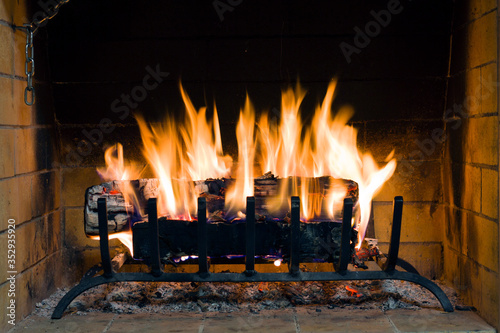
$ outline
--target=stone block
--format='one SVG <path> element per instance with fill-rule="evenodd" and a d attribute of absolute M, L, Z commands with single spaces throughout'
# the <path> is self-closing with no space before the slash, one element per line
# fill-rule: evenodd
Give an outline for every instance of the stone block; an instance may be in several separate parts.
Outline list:
<path fill-rule="evenodd" d="M 112 325 L 107 332 L 112 333 L 120 333 L 128 330 L 132 325 L 136 331 L 153 332 L 167 331 L 167 329 L 172 332 L 178 331 L 205 332 L 218 332 L 227 331 L 223 329 L 216 331 L 210 330 L 210 326 L 207 322 L 203 320 L 203 316 L 199 314 L 180 314 L 160 316 L 146 313 L 142 314 L 120 315 L 116 318 L 115 318 Z"/>
<path fill-rule="evenodd" d="M 454 24 L 459 25 L 472 21 L 493 10 L 497 7 L 497 2 L 494 0 L 472 0 L 468 1 L 459 1 L 455 2 L 454 10 L 455 12 Z"/>
<path fill-rule="evenodd" d="M 53 210 L 58 208 L 60 204 L 60 185 L 59 172 L 53 171 L 54 172 L 49 172 L 33 175 L 32 186 L 32 216 L 35 217 L 43 215 L 52 211 Z"/>
<path fill-rule="evenodd" d="M 25 70 L 25 65 L 26 57 L 25 53 L 26 41 L 26 33 L 21 30 L 16 30 L 13 35 L 14 41 L 13 49 L 14 59 L 14 74 L 21 77 L 26 77 Z"/>
<path fill-rule="evenodd" d="M 442 256 L 443 248 L 441 243 L 434 243 L 430 242 L 422 243 L 416 243 L 406 242 L 400 244 L 399 254 L 399 258 L 403 259 L 413 265 L 422 276 L 431 279 L 440 279 L 443 273 L 443 265 Z M 389 243 L 380 243 L 379 246 L 383 253 L 388 253 Z"/>
<path fill-rule="evenodd" d="M 16 119 L 16 125 L 30 125 L 32 122 L 32 107 L 25 104 L 24 99 L 24 93 L 26 86 L 26 82 L 19 80 L 13 80 L 13 95 L 12 100 L 14 116 Z"/>
<path fill-rule="evenodd" d="M 88 238 L 87 237 L 84 230 L 84 224 L 83 208 L 64 208 L 65 244 L 67 247 L 76 248 L 99 248 L 99 242 L 100 241 Z M 110 247 L 118 246 L 122 243 L 118 240 L 114 239 L 109 241 Z"/>
<path fill-rule="evenodd" d="M 47 240 L 48 243 L 47 248 L 47 254 L 52 254 L 60 250 L 62 246 L 61 222 L 61 214 L 60 209 L 51 213 L 46 216 Z"/>
<path fill-rule="evenodd" d="M 61 319 L 56 320 L 52 320 L 45 317 L 35 316 L 31 316 L 27 321 L 20 325 L 17 325 L 15 329 L 12 333 L 43 332 L 62 333 L 90 333 L 107 331 L 113 320 L 117 315 L 113 313 L 87 313 L 84 315 L 68 314 L 70 313 L 64 315 Z M 134 328 L 129 326 L 126 331 L 135 331 Z"/>
<path fill-rule="evenodd" d="M 87 238 L 84 231 L 84 219 L 83 208 L 64 208 L 64 227 L 65 235 L 64 240 L 66 246 L 74 248 L 90 247 L 97 248 L 99 245 L 98 241 Z"/>
<path fill-rule="evenodd" d="M 35 129 L 24 128 L 22 129 L 16 129 L 16 152 L 23 152 L 18 154 L 17 154 L 15 162 L 16 168 L 16 174 L 21 174 L 36 171 L 37 169 L 36 152 L 35 133 Z"/>
<path fill-rule="evenodd" d="M 8 276 L 7 271 L 11 269 L 7 267 L 8 263 L 8 255 L 10 255 L 13 253 L 8 253 L 8 234 L 9 233 L 5 232 L 0 234 L 0 246 L 4 249 L 4 253 L 5 254 L 0 257 L 0 264 L 5 268 L 0 271 L 0 285 L 6 281 Z M 2 305 L 1 302 L 0 305 Z"/>
<path fill-rule="evenodd" d="M 10 129 L 0 129 L 0 176 L 1 178 L 13 176 L 15 173 L 15 162 L 14 158 L 15 144 L 15 131 Z"/>
<path fill-rule="evenodd" d="M 479 272 L 479 278 L 481 282 L 481 305 L 478 309 L 481 316 L 483 318 L 490 324 L 494 326 L 498 324 L 499 316 L 499 288 L 498 284 L 499 274 L 488 270 L 483 267 L 480 267 Z"/>
<path fill-rule="evenodd" d="M 4 180 L 0 180 L 0 205 L 2 209 L 0 212 L 0 231 L 7 229 L 9 219 L 18 219 L 19 208 L 19 204 L 18 198 L 19 194 L 18 179 L 14 178 Z M 15 221 L 18 223 L 23 221 Z"/>
<path fill-rule="evenodd" d="M 498 184 L 499 180 L 498 175 L 498 171 L 496 170 L 487 169 L 483 168 L 481 171 L 482 178 L 481 195 L 481 213 L 491 218 L 498 219 L 498 203 L 499 199 Z"/>
<path fill-rule="evenodd" d="M 441 171 L 441 163 L 438 161 L 426 161 L 422 162 L 416 161 L 400 161 L 397 165 L 394 175 L 385 183 L 379 193 L 375 196 L 374 200 L 392 202 L 395 196 L 402 195 L 405 201 L 419 201 L 442 202 Z"/>
<path fill-rule="evenodd" d="M 14 80 L 9 78 L 0 77 L 0 102 L 2 106 L 2 112 L 0 112 L 0 125 L 12 125 L 17 123 L 17 118 L 13 111 L 13 90 Z"/>
<path fill-rule="evenodd" d="M 16 269 L 18 272 L 22 271 L 36 263 L 46 256 L 47 252 L 47 240 L 45 224 L 45 219 L 35 219 L 35 220 L 25 223 L 16 229 Z"/>
<path fill-rule="evenodd" d="M 481 95 L 482 113 L 496 113 L 498 112 L 497 108 L 498 104 L 497 100 L 498 94 L 498 86 L 497 65 L 496 63 L 492 63 L 487 65 L 480 68 L 481 72 Z"/>
<path fill-rule="evenodd" d="M 459 207 L 479 213 L 481 210 L 481 196 L 478 192 L 481 187 L 481 168 L 475 167 L 465 164 L 452 164 L 451 169 L 451 175 L 447 174 L 452 177 L 452 183 L 451 181 L 453 195 L 449 198 L 451 203 Z"/>
<path fill-rule="evenodd" d="M 0 180 L 0 206 L 5 207 L 0 213 L 0 230 L 4 230 L 7 226 L 8 219 L 12 218 L 16 220 L 16 224 L 19 224 L 31 219 L 31 176 L 24 176 L 20 177 L 17 177 L 4 180 Z"/>
<path fill-rule="evenodd" d="M 8 297 L 10 285 L 7 283 L 3 283 L 5 284 L 0 284 L 0 306 L 4 309 L 9 305 L 11 297 Z M 5 314 L 0 317 L 0 331 L 5 332 L 6 332 L 14 327 L 14 326 L 8 323 L 8 319 L 9 321 L 11 319 L 6 316 L 6 313 L 7 310 L 3 310 L 2 313 Z M 3 269 L 1 274 L 3 275 Z M 1 2 L 0 5 L 1 7 Z"/>
<path fill-rule="evenodd" d="M 473 68 L 485 64 L 489 62 L 496 61 L 497 57 L 497 13 L 495 12 L 491 12 L 474 21 L 467 27 L 468 33 L 468 45 L 467 52 L 468 50 L 467 68 Z"/>
<path fill-rule="evenodd" d="M 32 17 L 28 14 L 28 5 L 29 1 L 23 0 L 19 1 L 11 1 L 15 4 L 12 5 L 13 23 L 14 24 L 20 26 L 24 24 L 32 21 Z M 41 8 L 37 6 L 33 7 L 37 10 L 41 10 Z"/>
<path fill-rule="evenodd" d="M 0 73 L 11 75 L 13 74 L 13 30 L 9 27 L 4 25 L 0 25 Z"/>
<path fill-rule="evenodd" d="M 455 251 L 462 254 L 462 255 L 466 255 L 467 251 L 466 239 L 467 231 L 467 218 L 472 218 L 470 213 L 451 207 L 447 207 L 445 210 L 444 231 L 444 242 L 445 246 L 449 247 Z"/>
<path fill-rule="evenodd" d="M 34 302 L 38 302 L 51 295 L 51 293 L 61 286 L 61 279 L 62 271 L 64 268 L 60 261 L 56 260 L 61 254 L 55 254 L 47 257 L 32 268 L 32 273 L 33 277 L 32 286 L 32 296 Z"/>
<path fill-rule="evenodd" d="M 482 332 L 486 333 L 489 332 L 494 333 L 495 329 L 489 325 L 476 314 L 472 312 L 461 312 L 457 311 L 448 313 L 437 312 L 431 309 L 422 309 L 418 311 L 409 311 L 405 309 L 395 309 L 385 312 L 389 319 L 395 326 L 398 332 Z"/>
<path fill-rule="evenodd" d="M 444 219 L 444 206 L 437 204 L 417 203 L 415 204 L 406 204 L 403 208 L 403 214 L 401 236 L 401 242 L 442 242 L 443 228 L 442 223 Z M 375 202 L 373 214 L 375 227 L 375 237 L 381 242 L 389 242 L 391 233 L 393 205 L 379 205 Z"/>
<path fill-rule="evenodd" d="M 491 117 L 472 118 L 467 120 L 467 134 L 465 138 L 465 154 L 466 162 L 481 164 L 485 164 L 494 166 L 498 164 L 498 116 L 489 116 Z"/>
<path fill-rule="evenodd" d="M 381 310 L 361 310 L 351 309 L 348 311 L 342 311 L 342 309 L 326 310 L 318 313 L 302 308 L 297 310 L 297 320 L 300 327 L 300 332 L 307 332 L 311 333 L 316 332 L 390 332 L 394 331 L 392 326 Z M 363 321 L 358 319 L 363 317 Z"/>
<path fill-rule="evenodd" d="M 95 167 L 81 167 L 77 168 L 66 168 L 62 169 L 62 204 L 65 206 L 84 206 L 85 202 L 85 191 L 88 187 L 102 183 L 99 177 Z"/>
<path fill-rule="evenodd" d="M 460 264 L 459 253 L 450 248 L 446 243 L 443 248 L 443 270 L 444 274 L 443 275 L 443 279 L 447 282 L 460 293 L 462 291 L 456 287 L 460 286 L 460 272 L 459 274 Z"/>
<path fill-rule="evenodd" d="M 498 236 L 498 223 L 482 217 L 475 215 L 471 219 L 467 219 L 467 256 L 473 260 L 493 271 L 498 272 L 499 247 Z"/>
<path fill-rule="evenodd" d="M 442 143 L 444 139 L 444 125 L 441 120 L 431 121 L 402 121 L 377 121 L 367 122 L 365 127 L 366 147 L 366 152 L 370 152 L 378 162 L 383 163 L 393 149 L 395 152 L 395 157 L 399 160 L 409 160 L 419 162 L 439 159 L 442 153 Z"/>
<path fill-rule="evenodd" d="M 16 276 L 16 323 L 18 323 L 32 312 L 34 308 L 35 304 L 33 297 L 33 288 L 32 271 L 33 270 L 29 269 Z"/>

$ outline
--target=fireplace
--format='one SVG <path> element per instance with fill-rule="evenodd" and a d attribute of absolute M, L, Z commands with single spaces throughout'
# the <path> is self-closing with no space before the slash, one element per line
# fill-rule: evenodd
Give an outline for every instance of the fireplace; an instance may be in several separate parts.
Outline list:
<path fill-rule="evenodd" d="M 217 1 L 195 4 L 170 1 L 145 5 L 127 2 L 70 1 L 35 37 L 35 80 L 36 102 L 31 108 L 23 104 L 25 33 L 11 25 L 21 25 L 43 9 L 39 5 L 2 1 L 0 8 L 0 73 L 2 116 L 2 202 L 5 207 L 1 235 L 7 245 L 9 218 L 15 219 L 17 240 L 16 277 L 17 320 L 32 312 L 34 304 L 59 287 L 76 283 L 88 268 L 100 261 L 98 242 L 84 236 L 84 189 L 102 182 L 95 169 L 104 166 L 104 148 L 119 142 L 123 144 L 125 157 L 143 169 L 147 164 L 141 152 L 141 139 L 133 113 L 141 113 L 148 122 L 161 122 L 166 112 L 179 120 L 183 106 L 178 86 L 180 80 L 197 108 L 217 104 L 224 152 L 237 160 L 238 153 L 235 129 L 247 91 L 257 110 L 264 110 L 279 120 L 281 89 L 299 81 L 307 92 L 301 108 L 304 122 L 311 121 L 316 105 L 321 101 L 333 76 L 339 78 L 332 110 L 337 110 L 348 103 L 355 111 L 350 123 L 358 130 L 358 147 L 364 152 L 371 152 L 380 165 L 395 148 L 396 172 L 374 199 L 371 223 L 366 235 L 377 238 L 381 249 L 387 253 L 390 239 L 393 197 L 401 194 L 405 200 L 401 237 L 400 257 L 413 264 L 425 278 L 447 280 L 488 322 L 498 328 L 498 176 L 497 3 L 409 1 L 363 2 L 356 6 L 319 1 L 312 3 Z M 1 296 L 8 295 L 7 274 L 2 277 Z M 155 176 L 150 168 L 146 167 L 144 178 Z M 122 248 L 118 240 L 110 240 L 111 247 Z"/>

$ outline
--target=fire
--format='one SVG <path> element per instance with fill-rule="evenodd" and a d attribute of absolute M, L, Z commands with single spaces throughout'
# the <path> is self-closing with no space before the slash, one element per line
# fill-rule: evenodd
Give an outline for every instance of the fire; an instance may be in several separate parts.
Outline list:
<path fill-rule="evenodd" d="M 143 142 L 143 153 L 160 181 L 160 193 L 158 199 L 158 211 L 160 215 L 175 219 L 191 220 L 197 208 L 197 199 L 198 195 L 193 182 L 210 178 L 217 178 L 229 176 L 233 159 L 223 155 L 217 112 L 214 108 L 213 122 L 207 121 L 206 108 L 202 108 L 197 112 L 190 99 L 181 86 L 181 93 L 186 109 L 187 118 L 180 124 L 176 124 L 173 119 L 168 118 L 161 124 L 148 125 L 141 116 L 136 116 Z"/>
<path fill-rule="evenodd" d="M 244 108 L 240 113 L 240 115 L 236 130 L 238 146 L 238 166 L 236 172 L 236 180 L 235 185 L 226 193 L 226 207 L 229 212 L 245 208 L 246 196 L 253 196 L 254 188 L 254 167 L 255 145 L 254 139 L 255 113 L 247 95 Z"/>
<path fill-rule="evenodd" d="M 119 239 L 121 242 L 123 244 L 128 248 L 132 257 L 133 257 L 134 253 L 133 252 L 133 246 L 132 233 L 131 231 L 127 231 L 125 232 L 121 232 L 108 235 L 108 239 Z M 99 240 L 101 238 L 98 236 L 90 236 L 90 238 L 95 240 Z"/>
<path fill-rule="evenodd" d="M 306 127 L 301 121 L 300 106 L 305 94 L 299 85 L 294 89 L 284 90 L 282 97 L 282 114 L 280 123 L 274 126 L 266 114 L 259 119 L 257 145 L 262 147 L 260 160 L 263 171 L 270 171 L 274 174 L 287 179 L 281 189 L 282 195 L 278 197 L 279 203 L 271 206 L 280 207 L 288 198 L 284 195 L 287 187 L 291 184 L 293 195 L 300 195 L 302 205 L 301 220 L 311 220 L 325 209 L 332 219 L 335 212 L 342 208 L 342 201 L 346 193 L 333 186 L 325 196 L 320 192 L 316 177 L 329 176 L 336 178 L 351 179 L 359 184 L 359 215 L 355 220 L 359 234 L 359 245 L 364 237 L 370 214 L 372 199 L 382 186 L 393 174 L 396 166 L 396 161 L 392 158 L 381 170 L 370 154 L 360 152 L 357 147 L 357 130 L 346 124 L 353 114 L 350 108 L 342 108 L 333 118 L 331 108 L 337 81 L 331 81 L 323 102 L 317 109 L 310 125 Z"/>
<path fill-rule="evenodd" d="M 141 172 L 136 167 L 125 162 L 123 151 L 123 147 L 121 144 L 117 144 L 105 150 L 105 156 L 106 168 L 98 168 L 97 171 L 104 181 L 121 180 L 130 180 L 139 178 Z M 134 212 L 129 212 L 139 216 L 141 215 L 139 203 L 134 191 L 128 182 L 121 182 L 121 188 L 115 189 L 122 193 L 126 201 L 134 207 Z M 129 250 L 132 257 L 133 255 L 132 232 L 130 228 L 128 231 L 126 231 L 109 235 L 108 239 L 119 239 Z M 99 236 L 95 236 L 91 239 L 99 240 Z"/>
<path fill-rule="evenodd" d="M 317 178 L 323 176 L 340 179 L 349 179 L 358 183 L 359 193 L 357 214 L 352 220 L 358 230 L 359 239 L 358 246 L 362 243 L 369 219 L 372 199 L 394 172 L 396 165 L 391 153 L 386 164 L 380 168 L 369 153 L 363 153 L 357 149 L 357 129 L 347 124 L 354 112 L 345 106 L 333 117 L 331 108 L 335 93 L 336 81 L 331 81 L 323 102 L 317 107 L 310 123 L 302 122 L 300 108 L 306 93 L 299 85 L 282 91 L 281 116 L 278 122 L 265 113 L 256 120 L 256 113 L 248 96 L 241 111 L 236 130 L 238 145 L 238 163 L 233 173 L 234 185 L 226 191 L 226 211 L 232 216 L 244 216 L 246 197 L 254 194 L 254 177 L 269 171 L 282 179 L 278 197 L 268 198 L 268 206 L 278 212 L 290 205 L 290 196 L 296 195 L 301 197 L 301 220 L 310 221 L 325 213 L 332 219 L 341 210 L 346 191 L 342 186 L 331 186 L 325 191 Z M 231 157 L 223 155 L 218 116 L 214 105 L 213 119 L 207 119 L 207 108 L 196 109 L 181 85 L 180 89 L 186 112 L 186 118 L 178 124 L 170 117 L 160 124 L 149 124 L 140 116 L 136 117 L 141 133 L 143 144 L 143 153 L 159 181 L 158 210 L 160 215 L 173 219 L 191 220 L 196 211 L 198 194 L 194 182 L 211 178 L 230 177 L 232 162 Z M 137 173 L 124 165 L 123 152 L 119 147 L 105 153 L 107 169 L 98 171 L 106 180 L 117 179 L 137 179 Z M 134 205 L 134 196 L 126 194 L 125 198 Z"/>

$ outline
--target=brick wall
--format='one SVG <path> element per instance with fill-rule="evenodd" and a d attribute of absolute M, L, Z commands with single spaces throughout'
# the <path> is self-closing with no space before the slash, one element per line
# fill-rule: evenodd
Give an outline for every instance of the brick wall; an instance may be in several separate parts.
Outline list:
<path fill-rule="evenodd" d="M 0 331 L 5 331 L 13 326 L 7 323 L 6 308 L 10 299 L 8 292 L 10 288 L 7 271 L 16 271 L 15 276 L 16 323 L 32 311 L 36 303 L 49 295 L 62 284 L 61 279 L 63 268 L 61 264 L 62 258 L 60 194 L 60 171 L 52 166 L 55 156 L 54 118 L 51 103 L 29 107 L 24 104 L 24 89 L 26 85 L 24 70 L 25 57 L 24 53 L 26 36 L 24 32 L 12 28 L 12 24 L 19 25 L 28 22 L 25 1 L 1 0 L 0 5 L 0 240 L 0 305 L 3 310 L 0 319 Z M 7 258 L 8 234 L 7 229 L 9 219 L 15 220 L 16 240 L 16 261 L 14 269 L 7 269 Z M 43 60 L 37 63 L 37 90 L 40 94 L 40 99 L 44 99 L 43 88 L 45 73 Z M 39 60 L 43 59 L 44 52 L 40 48 L 34 55 Z"/>
<path fill-rule="evenodd" d="M 498 268 L 499 239 L 498 232 L 498 91 L 497 85 L 498 55 L 497 47 L 498 25 L 497 1 L 471 1 L 456 4 L 452 43 L 450 77 L 445 115 L 447 135 L 446 148 L 444 152 L 443 181 L 445 193 L 444 258 L 445 277 L 479 312 L 491 324 L 499 327 Z"/>

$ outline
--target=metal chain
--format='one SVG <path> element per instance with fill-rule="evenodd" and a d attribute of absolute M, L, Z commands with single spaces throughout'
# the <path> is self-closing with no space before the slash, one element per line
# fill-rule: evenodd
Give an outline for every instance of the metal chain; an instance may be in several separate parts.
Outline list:
<path fill-rule="evenodd" d="M 69 2 L 71 0 L 61 0 L 52 8 L 44 8 L 45 12 L 38 12 L 33 16 L 36 17 L 40 14 L 45 14 L 42 18 L 34 20 L 30 23 L 19 26 L 14 26 L 15 29 L 20 29 L 25 31 L 27 35 L 26 41 L 25 52 L 26 59 L 25 62 L 25 73 L 27 77 L 27 86 L 24 92 L 24 100 L 26 105 L 31 106 L 34 104 L 35 98 L 35 93 L 33 85 L 33 78 L 35 71 L 34 49 L 33 38 L 39 27 L 45 25 L 47 21 L 51 19 L 57 15 L 61 6 Z"/>
<path fill-rule="evenodd" d="M 33 37 L 34 33 L 31 26 L 26 26 L 27 30 L 27 34 L 25 50 L 25 54 L 26 58 L 25 63 L 25 73 L 27 77 L 27 86 L 24 92 L 24 98 L 25 104 L 29 106 L 33 105 L 35 98 L 35 94 L 32 81 L 35 70 L 34 52 Z"/>
<path fill-rule="evenodd" d="M 33 30 L 33 33 L 36 34 L 37 30 L 40 26 L 44 26 L 46 23 L 46 21 L 50 20 L 55 17 L 58 13 L 61 6 L 69 2 L 71 0 L 61 0 L 57 2 L 57 4 L 52 8 L 45 8 L 45 13 L 46 15 L 40 19 L 34 20 L 30 25 Z"/>

